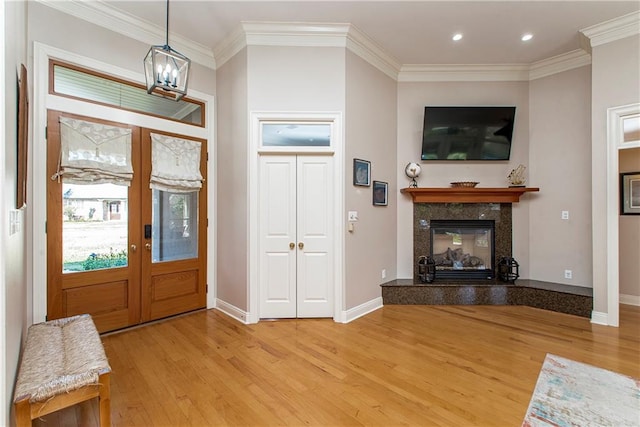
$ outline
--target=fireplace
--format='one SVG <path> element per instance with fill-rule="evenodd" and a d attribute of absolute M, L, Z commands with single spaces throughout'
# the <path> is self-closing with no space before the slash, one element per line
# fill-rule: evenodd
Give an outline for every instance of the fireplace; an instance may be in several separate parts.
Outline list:
<path fill-rule="evenodd" d="M 419 258 L 429 256 L 446 261 L 437 268 L 434 284 L 445 282 L 482 283 L 493 283 L 496 276 L 497 261 L 504 257 L 512 257 L 512 203 L 414 203 L 414 283 L 422 283 L 417 271 Z M 454 265 L 454 261 L 462 261 L 462 269 L 460 262 Z"/>
<path fill-rule="evenodd" d="M 495 275 L 495 246 L 494 242 L 495 230 L 495 222 L 491 220 L 432 220 L 430 226 L 430 255 L 435 261 L 436 277 L 446 279 L 493 279 Z"/>

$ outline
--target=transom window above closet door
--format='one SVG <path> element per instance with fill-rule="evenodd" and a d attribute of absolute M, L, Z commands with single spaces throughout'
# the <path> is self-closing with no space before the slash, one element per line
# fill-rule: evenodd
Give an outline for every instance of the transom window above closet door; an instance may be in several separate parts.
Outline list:
<path fill-rule="evenodd" d="M 261 132 L 261 145 L 264 147 L 331 147 L 331 135 L 332 131 L 331 124 L 327 123 L 303 123 L 294 122 L 284 123 L 262 123 Z"/>

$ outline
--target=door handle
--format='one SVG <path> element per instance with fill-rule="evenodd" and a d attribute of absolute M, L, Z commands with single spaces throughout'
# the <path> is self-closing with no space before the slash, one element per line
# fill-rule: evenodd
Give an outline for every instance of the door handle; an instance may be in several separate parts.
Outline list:
<path fill-rule="evenodd" d="M 289 243 L 289 247 L 292 251 L 295 247 L 295 243 L 294 242 L 291 242 Z"/>
<path fill-rule="evenodd" d="M 303 242 L 300 242 L 298 243 L 298 247 L 301 251 L 304 247 L 304 243 Z"/>
<path fill-rule="evenodd" d="M 138 247 L 134 244 L 133 243 L 130 247 L 132 252 L 136 252 L 137 248 Z"/>
<path fill-rule="evenodd" d="M 151 245 L 150 243 L 146 243 L 145 246 L 145 247 L 149 252 L 151 249 Z"/>

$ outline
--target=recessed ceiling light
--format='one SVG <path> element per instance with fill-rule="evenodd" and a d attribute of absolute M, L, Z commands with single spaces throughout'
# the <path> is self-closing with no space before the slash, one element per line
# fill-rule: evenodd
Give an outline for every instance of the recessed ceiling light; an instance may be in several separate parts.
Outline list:
<path fill-rule="evenodd" d="M 529 33 L 525 33 L 521 38 L 522 41 L 528 41 L 532 39 L 533 37 L 533 35 Z"/>
<path fill-rule="evenodd" d="M 462 39 L 463 37 L 464 36 L 460 33 L 455 33 L 457 34 L 454 34 L 452 38 L 454 41 L 458 41 Z"/>

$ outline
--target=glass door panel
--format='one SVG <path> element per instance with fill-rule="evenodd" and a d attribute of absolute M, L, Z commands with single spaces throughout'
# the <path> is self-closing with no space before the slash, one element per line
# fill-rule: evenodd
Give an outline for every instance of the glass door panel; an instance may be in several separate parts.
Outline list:
<path fill-rule="evenodd" d="M 87 313 L 91 315 L 99 331 L 103 332 L 122 328 L 140 323 L 141 263 L 142 251 L 138 249 L 142 239 L 140 210 L 141 174 L 136 172 L 140 170 L 140 130 L 134 126 L 56 111 L 49 110 L 47 125 L 47 175 L 52 176 L 58 175 L 62 146 L 61 120 L 66 119 L 79 120 L 106 126 L 131 129 L 131 161 L 134 174 L 129 186 L 119 186 L 111 184 L 81 184 L 62 182 L 64 178 L 48 180 L 47 185 L 47 316 L 49 320 Z"/>
<path fill-rule="evenodd" d="M 159 190 L 153 190 L 152 211 L 152 263 L 198 258 L 198 192 L 182 193 L 175 193 Z"/>
<path fill-rule="evenodd" d="M 69 273 L 123 267 L 128 266 L 128 209 L 129 205 L 128 194 L 128 187 L 109 184 L 79 185 L 74 184 L 62 184 L 62 191 L 62 273 Z"/>
<path fill-rule="evenodd" d="M 144 188 L 140 213 L 144 226 L 144 249 L 142 259 L 141 301 L 142 317 L 143 322 L 149 321 L 206 307 L 207 216 L 207 182 L 203 181 L 201 190 L 197 191 L 151 188 L 150 182 L 144 184 Z M 154 176 L 152 156 L 153 152 L 152 133 L 179 139 L 186 139 L 200 143 L 200 161 L 199 168 L 202 176 L 207 176 L 207 141 L 183 135 L 163 133 L 156 130 L 142 129 L 142 176 L 149 177 Z"/>

